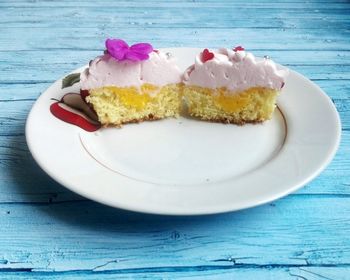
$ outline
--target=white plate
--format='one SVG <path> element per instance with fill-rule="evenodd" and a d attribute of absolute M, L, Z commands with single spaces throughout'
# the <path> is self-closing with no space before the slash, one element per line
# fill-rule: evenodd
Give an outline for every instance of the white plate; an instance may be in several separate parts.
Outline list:
<path fill-rule="evenodd" d="M 152 122 L 125 125 L 122 129 L 114 128 L 106 128 L 93 133 L 86 132 L 75 126 L 63 122 L 51 115 L 49 108 L 53 98 L 60 99 L 66 92 L 79 90 L 78 85 L 61 91 L 61 80 L 57 81 L 41 95 L 34 105 L 27 119 L 26 130 L 27 143 L 33 156 L 38 163 L 48 174 L 62 185 L 83 196 L 111 206 L 137 211 L 150 213 L 180 215 L 190 215 L 216 213 L 237 210 L 262 204 L 276 199 L 296 190 L 317 176 L 333 158 L 339 144 L 341 127 L 338 114 L 332 102 L 319 87 L 298 73 L 292 71 L 278 100 L 279 110 L 276 110 L 272 120 L 263 124 L 238 126 L 197 121 L 189 118 L 170 119 Z M 176 48 L 166 49 L 178 57 L 180 66 L 184 69 L 192 63 L 199 49 Z"/>

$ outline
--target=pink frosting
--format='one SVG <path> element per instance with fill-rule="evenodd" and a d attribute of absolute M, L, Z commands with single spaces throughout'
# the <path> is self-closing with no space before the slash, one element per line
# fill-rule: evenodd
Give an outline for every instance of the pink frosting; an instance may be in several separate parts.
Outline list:
<path fill-rule="evenodd" d="M 253 54 L 243 51 L 235 51 L 228 49 L 220 49 L 216 52 L 212 51 L 214 54 L 214 58 L 203 63 L 201 59 L 201 54 L 198 54 L 195 59 L 195 64 L 188 68 L 184 75 L 184 83 L 187 85 L 194 85 L 209 88 L 216 88 L 225 87 L 233 93 L 242 91 L 252 87 L 263 87 L 275 89 L 281 89 L 288 74 L 288 70 L 284 67 L 278 66 L 271 60 L 267 58 L 255 58 Z"/>
<path fill-rule="evenodd" d="M 182 74 L 179 68 L 177 67 L 175 59 L 171 57 L 171 56 L 159 51 L 150 52 L 150 59 L 139 62 L 135 62 L 127 60 L 119 61 L 107 54 L 98 57 L 91 61 L 88 68 L 80 75 L 81 89 L 85 90 L 107 86 L 114 86 L 123 87 L 134 86 L 138 87 L 145 83 L 149 83 L 154 85 L 163 86 L 169 84 L 180 83 L 182 79 Z"/>

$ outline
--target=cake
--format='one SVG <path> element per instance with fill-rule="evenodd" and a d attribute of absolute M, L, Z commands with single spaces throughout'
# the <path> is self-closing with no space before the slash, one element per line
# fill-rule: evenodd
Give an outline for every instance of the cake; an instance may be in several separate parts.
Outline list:
<path fill-rule="evenodd" d="M 103 55 L 96 57 L 82 73 L 73 73 L 64 78 L 62 82 L 62 88 L 70 87 L 75 83 L 80 82 L 80 94 L 74 93 L 68 93 L 51 105 L 50 110 L 57 118 L 79 126 L 87 131 L 94 131 L 104 126 L 120 126 L 127 123 L 161 119 L 168 117 L 177 117 L 182 112 L 186 112 L 192 117 L 203 120 L 239 124 L 262 122 L 271 118 L 276 107 L 276 99 L 284 85 L 288 73 L 287 69 L 274 63 L 269 57 L 259 58 L 246 51 L 240 46 L 233 49 L 220 49 L 216 51 L 205 49 L 195 57 L 195 63 L 185 70 L 181 72 L 171 54 L 155 50 L 149 43 L 141 43 L 130 46 L 124 41 L 119 39 L 106 39 L 106 49 Z"/>
<path fill-rule="evenodd" d="M 176 64 L 175 60 L 170 54 L 155 50 L 149 43 L 141 43 L 133 45 L 129 47 L 127 43 L 119 39 L 106 39 L 106 50 L 104 54 L 97 57 L 89 63 L 89 67 L 80 75 L 80 80 L 81 94 L 87 102 L 95 111 L 102 126 L 119 126 L 126 123 L 160 119 L 168 117 L 175 117 L 179 115 L 181 109 L 182 91 L 182 73 Z"/>
<path fill-rule="evenodd" d="M 186 70 L 184 74 L 184 95 L 190 115 L 203 120 L 239 124 L 262 122 L 271 118 L 276 106 L 276 99 L 285 83 L 285 79 L 288 74 L 288 70 L 276 65 L 272 60 L 267 57 L 261 58 L 256 57 L 239 46 L 233 49 L 220 49 L 217 51 L 210 51 L 206 49 L 196 56 L 195 63 Z"/>

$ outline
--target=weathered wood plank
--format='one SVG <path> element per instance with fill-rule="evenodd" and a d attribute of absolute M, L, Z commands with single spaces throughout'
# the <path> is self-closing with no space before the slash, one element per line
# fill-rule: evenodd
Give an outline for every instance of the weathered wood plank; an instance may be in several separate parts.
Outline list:
<path fill-rule="evenodd" d="M 117 26 L 125 28 L 139 27 L 182 28 L 204 27 L 211 28 L 261 28 L 274 29 L 279 28 L 294 29 L 298 28 L 305 29 L 333 29 L 346 28 L 349 24 L 349 19 L 346 15 L 350 8 L 350 4 L 338 3 L 328 3 L 327 7 L 320 8 L 316 3 L 307 3 L 300 5 L 293 3 L 262 3 L 258 5 L 244 2 L 238 5 L 234 2 L 228 2 L 224 4 L 220 2 L 208 3 L 190 2 L 170 5 L 168 1 L 166 6 L 156 3 L 149 2 L 145 3 L 123 2 L 113 2 L 101 3 L 100 7 L 92 6 L 90 2 L 77 3 L 73 6 L 66 5 L 62 6 L 61 2 L 49 2 L 43 5 L 33 4 L 27 7 L 2 7 L 2 15 L 0 23 L 7 28 L 30 28 L 35 27 L 58 28 L 76 26 L 83 28 L 94 28 L 98 26 Z M 246 17 L 239 17 L 243 12 Z M 153 5 L 152 9 L 145 10 Z M 123 17 L 117 16 L 123 13 Z M 17 18 L 19 12 L 21 17 Z M 211 12 L 215 8 L 215 13 Z M 56 9 L 52 9 L 53 5 Z"/>
<path fill-rule="evenodd" d="M 314 2 L 305 2 L 299 5 L 297 1 L 283 2 L 268 2 L 260 3 L 256 1 L 252 2 L 240 1 L 189 1 L 185 2 L 181 1 L 136 1 L 132 2 L 128 1 L 103 1 L 96 7 L 95 3 L 86 1 L 72 2 L 55 1 L 51 2 L 42 1 L 38 3 L 26 2 L 12 2 L 10 6 L 7 2 L 1 3 L 3 15 L 0 21 L 7 27 L 22 27 L 26 28 L 41 27 L 59 28 L 64 27 L 79 26 L 92 29 L 97 26 L 104 27 L 109 25 L 127 28 L 136 26 L 140 28 L 145 27 L 149 28 L 158 27 L 168 28 L 181 27 L 187 28 L 212 27 L 216 29 L 221 28 L 269 28 L 308 28 L 337 29 L 348 26 L 348 18 L 349 4 L 342 1 L 328 2 L 327 6 Z M 16 17 L 20 12 L 21 18 Z M 246 16 L 241 17 L 242 13 Z"/>
<path fill-rule="evenodd" d="M 23 84 L 0 84 L 0 102 L 10 102 L 15 101 L 13 102 L 26 101 L 35 101 L 40 95 L 43 92 L 51 85 L 51 81 L 47 83 L 43 83 Z"/>
<path fill-rule="evenodd" d="M 107 8 L 141 8 L 151 10 L 151 9 L 164 8 L 170 10 L 173 8 L 204 8 L 233 8 L 238 10 L 250 8 L 259 10 L 262 9 L 277 9 L 282 10 L 295 9 L 311 13 L 324 11 L 331 10 L 331 11 L 345 8 L 349 6 L 346 1 L 296 1 L 281 1 L 277 2 L 269 1 L 233 1 L 165 1 L 139 1 L 105 1 L 99 1 L 98 7 L 95 3 L 88 1 L 35 1 L 34 3 L 31 1 L 22 1 L 0 2 L 0 7 L 21 8 L 26 8 L 39 9 L 52 7 L 64 9 L 70 9 L 78 7 L 81 8 L 93 7 L 97 10 Z M 320 3 L 326 3 L 329 5 L 324 6 Z"/>
<path fill-rule="evenodd" d="M 239 4 L 250 4 L 257 6 L 262 6 L 266 4 L 273 4 L 277 1 L 267 0 L 263 1 L 257 0 L 252 0 L 248 2 L 243 0 L 238 0 L 233 2 L 230 0 L 223 0 L 219 1 L 213 0 L 198 0 L 194 1 L 188 0 L 170 0 L 166 2 L 170 5 L 173 4 L 181 5 L 185 5 L 192 2 L 205 4 L 210 5 L 233 5 L 237 6 Z M 24 4 L 31 5 L 34 3 L 38 3 L 38 5 L 42 5 L 54 3 L 67 3 L 73 5 L 70 0 L 64 0 L 60 1 L 56 0 L 36 0 L 35 2 L 31 0 L 11 0 L 10 2 L 7 0 L 1 0 L 0 3 L 8 4 L 14 7 L 18 4 L 22 3 Z M 287 4 L 295 4 L 302 3 L 306 5 L 312 5 L 313 3 L 319 7 L 322 7 L 322 3 L 329 3 L 329 0 L 314 0 L 310 1 L 300 0 L 284 0 L 280 3 Z M 143 0 L 133 0 L 131 4 L 130 1 L 124 0 L 119 1 L 123 5 L 133 5 L 144 4 L 148 7 Z M 96 7 L 96 4 L 90 2 L 92 1 L 86 0 L 73 1 L 79 5 L 86 3 Z M 160 4 L 164 4 L 164 1 L 160 0 L 152 0 L 148 3 Z M 112 0 L 101 0 L 100 3 L 104 4 L 104 3 L 108 4 L 116 1 Z M 331 3 L 348 3 L 348 0 L 336 0 Z"/>
<path fill-rule="evenodd" d="M 177 267 L 145 269 L 116 270 L 104 272 L 81 271 L 57 272 L 28 272 L 24 271 L 4 272 L 0 274 L 0 279 L 12 280 L 13 279 L 19 280 L 24 279 L 44 279 L 48 278 L 52 280 L 70 280 L 85 279 L 89 280 L 94 279 L 102 279 L 106 280 L 113 279 L 152 279 L 156 280 L 165 279 L 185 279 L 204 280 L 208 279 L 212 280 L 227 279 L 245 279 L 249 280 L 254 279 L 264 280 L 281 279 L 287 279 L 294 280 L 298 279 L 319 280 L 329 279 L 346 280 L 350 272 L 348 267 L 324 267 L 310 266 L 306 267 L 270 266 L 258 266 L 244 267 L 237 265 L 236 266 L 218 267 L 213 266 L 211 267 L 202 266 L 196 267 Z"/>
<path fill-rule="evenodd" d="M 105 271 L 123 269 L 137 269 L 159 267 L 207 266 L 223 267 L 237 265 L 321 266 L 346 265 L 350 264 L 350 220 L 349 197 L 306 196 L 302 197 L 289 196 L 272 204 L 234 213 L 202 217 L 168 217 L 145 215 L 115 210 L 90 201 L 47 205 L 33 204 L 0 204 L 0 248 L 1 269 L 23 269 L 53 271 L 86 270 Z"/>
<path fill-rule="evenodd" d="M 117 25 L 108 25 L 92 28 L 82 28 L 75 26 L 68 28 L 61 28 L 57 27 L 54 32 L 47 28 L 4 28 L 0 34 L 0 51 L 31 50 L 45 50 L 47 49 L 58 50 L 67 48 L 72 49 L 100 50 L 106 37 L 119 37 L 131 42 L 150 41 L 157 47 L 179 47 L 183 46 L 194 47 L 204 46 L 211 47 L 217 47 L 235 45 L 243 45 L 250 49 L 263 49 L 267 50 L 274 49 L 278 50 L 282 49 L 287 50 L 349 50 L 350 36 L 350 31 L 348 28 L 340 29 L 336 32 L 330 32 L 322 29 L 306 30 L 298 29 L 292 30 L 288 30 L 281 28 L 275 29 L 247 28 L 224 28 L 220 29 L 212 28 L 199 28 L 195 26 L 188 28 L 148 28 L 148 26 L 136 26 L 133 28 L 122 28 Z"/>
<path fill-rule="evenodd" d="M 35 17 L 26 17 L 20 20 L 13 20 L 12 16 L 2 18 L 0 21 L 6 28 L 21 28 L 23 29 L 43 27 L 53 29 L 72 26 L 79 26 L 83 29 L 94 28 L 98 25 L 102 27 L 108 25 L 117 26 L 120 28 L 133 28 L 137 27 L 141 28 L 145 27 L 150 28 L 158 27 L 159 28 L 188 28 L 189 25 L 196 25 L 196 28 L 239 28 L 246 29 L 248 28 L 273 30 L 278 29 L 302 29 L 307 31 L 311 29 L 316 29 L 320 28 L 329 30 L 342 29 L 350 24 L 350 20 L 346 17 L 342 16 L 328 19 L 327 16 L 317 18 L 313 18 L 301 20 L 297 18 L 281 18 L 259 19 L 253 18 L 236 19 L 233 21 L 222 20 L 226 17 L 212 18 L 202 22 L 200 18 L 193 17 L 189 17 L 187 21 L 183 20 L 186 15 L 179 17 L 179 13 L 171 14 L 172 20 L 171 24 L 168 20 L 169 14 L 164 14 L 161 18 L 160 16 L 153 18 L 151 22 L 148 17 L 132 17 L 127 21 L 124 20 L 119 23 L 118 18 L 99 16 L 91 20 L 91 18 L 79 17 L 72 18 L 71 16 L 42 19 Z M 201 24 L 195 24 L 198 19 Z"/>

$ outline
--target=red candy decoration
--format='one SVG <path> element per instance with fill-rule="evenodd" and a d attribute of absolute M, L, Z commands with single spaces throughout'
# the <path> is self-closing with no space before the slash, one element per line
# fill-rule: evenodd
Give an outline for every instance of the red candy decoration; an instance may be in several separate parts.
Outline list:
<path fill-rule="evenodd" d="M 210 52 L 208 49 L 204 49 L 202 53 L 202 54 L 201 58 L 203 63 L 205 63 L 205 62 L 214 58 L 214 53 Z"/>
<path fill-rule="evenodd" d="M 245 49 L 241 46 L 237 46 L 233 49 L 235 52 L 240 51 L 244 51 Z"/>

